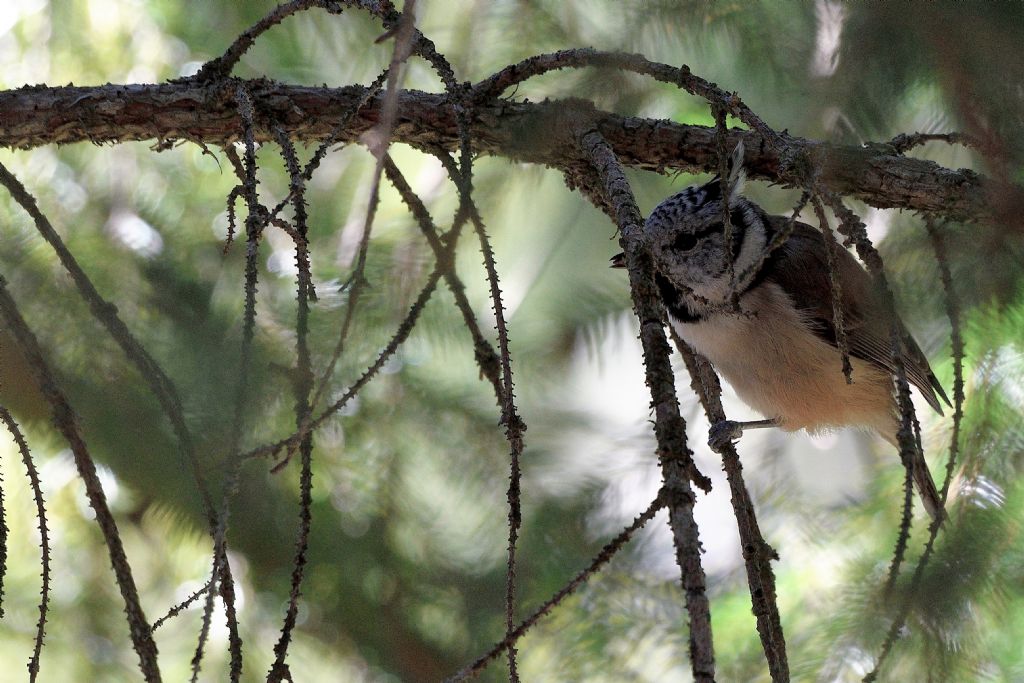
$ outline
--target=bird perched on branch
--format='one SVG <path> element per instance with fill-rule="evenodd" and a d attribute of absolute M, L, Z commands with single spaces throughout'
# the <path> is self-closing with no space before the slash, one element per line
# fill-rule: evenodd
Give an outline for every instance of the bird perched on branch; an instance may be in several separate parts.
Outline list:
<path fill-rule="evenodd" d="M 709 360 L 745 402 L 768 419 L 750 422 L 726 421 L 713 426 L 709 442 L 715 449 L 740 436 L 744 429 L 775 426 L 788 431 L 803 429 L 815 433 L 850 425 L 873 430 L 895 446 L 901 421 L 894 390 L 892 341 L 898 333 L 906 377 L 941 415 L 939 397 L 949 402 L 918 345 L 890 309 L 870 274 L 844 249 L 826 242 L 833 238 L 805 224 L 769 214 L 740 194 L 744 180 L 742 142 L 732 156 L 726 204 L 732 229 L 728 245 L 723 213 L 723 183 L 718 176 L 703 185 L 689 187 L 658 204 L 644 224 L 643 237 L 655 267 L 655 279 L 671 323 L 681 338 Z M 910 467 L 923 502 L 932 517 L 940 513 L 939 496 L 921 451 L 915 448 Z M 852 368 L 851 383 L 846 379 L 836 320 L 840 320 Z M 774 236 L 791 231 L 784 243 L 765 253 Z M 612 258 L 612 267 L 625 267 L 623 253 Z M 838 306 L 834 306 L 832 270 L 838 285 Z M 830 245 L 834 264 L 830 272 Z"/>

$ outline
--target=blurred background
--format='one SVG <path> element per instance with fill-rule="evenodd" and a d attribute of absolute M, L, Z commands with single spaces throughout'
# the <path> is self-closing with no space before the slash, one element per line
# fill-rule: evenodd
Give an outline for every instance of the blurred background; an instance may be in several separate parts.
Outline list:
<path fill-rule="evenodd" d="M 491 390 L 474 365 L 471 341 L 446 289 L 438 288 L 407 344 L 356 400 L 315 435 L 311 555 L 289 662 L 296 681 L 435 681 L 453 673 L 501 638 L 504 628 L 508 450 Z M 911 154 L 1020 183 L 1024 180 L 1024 11 L 1018 3 L 646 2 L 535 0 L 419 0 L 417 23 L 465 80 L 477 81 L 526 56 L 572 47 L 624 50 L 690 69 L 740 96 L 768 125 L 791 134 L 846 144 L 888 140 L 899 133 L 965 131 L 982 138 L 987 154 L 931 142 Z M 509 323 L 519 407 L 527 424 L 519 576 L 520 617 L 550 596 L 653 499 L 660 483 L 636 329 L 623 273 L 605 267 L 617 248 L 613 225 L 551 170 L 480 157 L 475 166 L 476 197 L 493 238 Z M 23 181 L 101 291 L 177 384 L 214 491 L 223 474 L 240 346 L 244 244 L 221 253 L 228 227 L 225 199 L 235 182 L 230 166 L 188 143 L 157 153 L 148 143 L 0 151 L 0 159 Z M 943 225 L 964 317 L 966 404 L 954 511 L 882 680 L 1024 680 L 1024 554 L 1020 471 L 1024 460 L 1024 232 L 1019 221 L 996 225 Z M 856 681 L 871 669 L 897 601 L 880 596 L 900 520 L 903 471 L 893 450 L 868 435 L 845 431 L 815 438 L 760 430 L 744 436 L 740 451 L 766 538 L 779 552 L 778 591 L 794 680 Z M 152 620 L 207 582 L 210 546 L 198 499 L 157 402 L 87 308 L 24 212 L 0 192 L 0 269 L 73 400 L 122 531 L 147 613 Z M 166 0 L 5 0 L 0 7 L 0 86 L 158 82 L 194 73 L 276 3 L 183 3 Z M 686 681 L 689 677 L 685 615 L 665 517 L 660 514 L 610 565 L 520 641 L 520 673 L 529 681 Z M 0 399 L 24 425 L 39 466 L 52 536 L 54 577 L 41 680 L 132 681 L 139 677 L 107 555 L 65 445 L 49 427 L 48 412 L 8 334 L 0 330 Z M 229 536 L 246 657 L 244 681 L 264 680 L 284 613 L 298 519 L 298 462 L 273 475 L 264 461 L 244 467 Z M 721 681 L 767 681 L 723 474 L 705 444 L 708 426 L 681 373 L 678 388 L 698 464 L 716 486 L 697 501 Z M 328 155 L 308 190 L 314 280 L 320 297 L 311 314 L 315 372 L 326 366 L 348 299 L 339 286 L 350 276 L 367 206 L 374 159 L 354 144 Z M 378 22 L 355 10 L 338 17 L 312 10 L 269 31 L 243 59 L 234 74 L 311 85 L 369 84 L 392 57 Z M 330 391 L 340 395 L 388 341 L 433 266 L 432 254 L 392 188 L 385 183 L 370 247 L 367 288 Z M 288 369 L 294 365 L 295 260 L 290 237 L 270 229 L 261 247 L 256 349 L 245 443 L 249 448 L 289 434 L 295 424 Z M 852 203 L 884 256 L 901 312 L 951 396 L 950 332 L 936 261 L 919 217 Z M 15 681 L 31 652 L 41 586 L 35 510 L 19 456 L 7 434 L 0 435 L 0 464 L 9 546 L 0 634 L 0 662 Z M 521 85 L 515 98 L 584 97 L 618 113 L 712 126 L 707 104 L 662 84 L 605 70 L 551 73 Z M 438 162 L 398 144 L 391 152 L 440 225 L 449 225 L 458 199 Z M 167 680 L 186 680 L 202 610 L 193 607 L 163 626 L 156 635 Z M 494 324 L 478 246 L 470 236 L 461 242 L 457 265 L 486 332 Z M 645 213 L 669 194 L 706 177 L 635 172 L 630 178 Z M 952 425 L 919 404 L 925 444 L 937 480 L 943 471 Z M 288 180 L 276 148 L 259 151 L 261 194 L 271 206 L 287 194 Z M 218 608 L 201 680 L 226 680 L 226 631 Z M 752 182 L 746 193 L 773 213 L 789 212 L 797 192 Z M 434 72 L 414 58 L 405 87 L 441 91 Z M 918 508 L 909 558 L 919 557 L 927 523 Z M 757 417 L 730 395 L 725 406 L 733 420 Z M 482 679 L 503 680 L 506 666 L 498 660 Z"/>

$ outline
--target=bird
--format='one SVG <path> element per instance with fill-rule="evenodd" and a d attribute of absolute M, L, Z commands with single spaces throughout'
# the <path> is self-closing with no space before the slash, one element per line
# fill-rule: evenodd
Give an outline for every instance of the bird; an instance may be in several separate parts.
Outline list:
<path fill-rule="evenodd" d="M 709 443 L 716 449 L 740 437 L 744 429 L 772 427 L 815 434 L 851 426 L 873 431 L 897 447 L 901 420 L 893 379 L 896 369 L 891 349 L 894 331 L 900 335 L 902 360 L 906 376 L 933 409 L 942 414 L 939 397 L 950 404 L 924 353 L 876 286 L 875 278 L 845 249 L 825 241 L 835 239 L 806 224 L 767 212 L 741 194 L 745 178 L 742 141 L 732 153 L 727 184 L 718 175 L 706 183 L 690 186 L 662 201 L 645 220 L 641 241 L 650 254 L 656 284 L 671 326 L 686 343 L 709 360 L 742 400 L 766 419 L 746 422 L 723 421 L 711 428 Z M 940 498 L 923 455 L 916 447 L 909 466 L 926 511 L 934 518 L 943 514 Z M 840 293 L 839 307 L 852 371 L 848 384 L 836 328 L 829 264 L 831 247 Z M 732 242 L 727 246 L 722 203 L 727 202 Z M 789 238 L 769 252 L 765 247 L 786 230 Z M 626 267 L 622 253 L 612 257 L 612 267 Z"/>

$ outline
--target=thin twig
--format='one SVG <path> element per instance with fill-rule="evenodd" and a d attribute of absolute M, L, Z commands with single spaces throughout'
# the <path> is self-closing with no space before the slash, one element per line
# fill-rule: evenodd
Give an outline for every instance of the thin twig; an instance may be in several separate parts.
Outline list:
<path fill-rule="evenodd" d="M 184 468 L 190 473 L 199 495 L 211 539 L 216 537 L 217 515 L 199 463 L 193 440 L 185 420 L 182 402 L 174 383 L 134 336 L 119 316 L 116 308 L 102 297 L 31 195 L 15 176 L 0 163 L 0 181 L 33 220 L 40 235 L 51 245 L 82 298 L 88 303 L 92 315 L 101 323 L 146 381 L 168 419 L 178 442 Z M 233 579 L 227 567 L 223 577 L 227 592 L 233 593 Z M 233 633 L 238 628 L 232 618 L 228 624 Z M 234 208 L 229 200 L 229 208 Z"/>
<path fill-rule="evenodd" d="M 896 544 L 893 551 L 893 556 L 889 566 L 886 583 L 883 590 L 883 594 L 886 598 L 890 597 L 896 585 L 908 545 L 912 523 L 913 481 L 912 470 L 906 469 L 905 473 L 901 516 Z"/>
<path fill-rule="evenodd" d="M 734 312 L 740 312 L 735 266 L 734 243 L 734 227 L 731 220 L 729 201 L 732 189 L 730 180 L 729 157 L 726 145 L 727 130 L 726 125 L 726 113 L 724 108 L 716 105 L 711 108 L 715 121 L 715 143 L 718 156 L 718 171 L 721 199 L 720 203 L 724 237 L 724 244 L 727 262 L 727 273 L 729 280 L 729 297 L 728 306 Z"/>
<path fill-rule="evenodd" d="M 961 327 L 960 301 L 953 283 L 944 237 L 932 219 L 926 216 L 925 225 L 933 246 L 945 295 L 947 314 L 951 327 L 951 346 L 954 368 L 953 400 L 954 404 L 953 426 L 944 480 L 940 495 L 940 499 L 945 505 L 959 455 L 959 444 L 965 396 L 963 366 L 965 350 Z"/>
<path fill-rule="evenodd" d="M 38 472 L 27 443 L 18 425 L 6 407 L 0 405 L 0 420 L 4 423 L 18 447 L 32 491 L 36 509 L 36 516 L 40 533 L 41 565 L 41 585 L 39 611 L 39 618 L 37 622 L 33 651 L 27 666 L 30 676 L 30 681 L 34 682 L 37 678 L 40 666 L 40 657 L 44 639 L 50 589 L 50 565 L 51 559 L 49 539 L 49 532 L 46 521 L 46 514 L 41 484 Z"/>
<path fill-rule="evenodd" d="M 499 360 L 497 353 L 483 335 L 476 317 L 465 293 L 465 287 L 455 271 L 455 265 L 450 252 L 442 242 L 437 229 L 422 201 L 412 190 L 404 176 L 389 156 L 385 161 L 384 171 L 415 219 L 439 263 L 445 266 L 444 278 L 473 340 L 475 358 L 481 373 L 491 384 L 498 401 L 499 406 L 503 404 Z M 460 224 L 456 224 L 450 232 L 445 235 L 446 242 L 451 245 L 457 241 Z"/>
<path fill-rule="evenodd" d="M 390 70 L 385 70 L 371 83 L 361 98 L 345 111 L 339 119 L 333 130 L 316 149 L 314 153 L 304 167 L 302 174 L 303 181 L 309 181 L 332 146 L 336 144 L 353 118 L 361 112 L 367 104 L 374 99 L 390 76 Z M 270 213 L 275 216 L 276 211 Z M 290 201 L 290 196 L 285 198 Z"/>
<path fill-rule="evenodd" d="M 222 253 L 227 254 L 234 240 L 234 237 L 237 231 L 236 220 L 235 201 L 242 195 L 243 187 L 240 185 L 233 187 L 229 193 L 226 200 L 226 206 L 228 222 L 227 232 L 222 250 Z M 229 159 L 232 158 L 237 159 L 237 154 L 232 147 L 225 147 L 225 152 Z"/>
<path fill-rule="evenodd" d="M 174 384 L 155 359 L 148 353 L 119 316 L 116 307 L 103 298 L 32 196 L 18 179 L 0 163 L 0 182 L 33 220 L 38 232 L 52 248 L 94 317 L 108 332 L 142 376 L 155 396 L 168 419 L 178 441 L 184 468 L 191 474 L 203 505 L 207 520 L 212 530 L 214 519 L 213 505 L 199 465 L 192 438 L 186 423 L 181 399 Z"/>
<path fill-rule="evenodd" d="M 293 14 L 315 7 L 321 7 L 332 13 L 340 13 L 341 9 L 338 3 L 327 0 L 295 0 L 278 6 L 254 25 L 240 34 L 222 55 L 206 63 L 192 78 L 198 81 L 207 81 L 227 77 L 239 60 L 261 34 Z"/>
<path fill-rule="evenodd" d="M 343 112 L 334 128 L 323 140 L 305 166 L 301 175 L 304 181 L 308 182 L 325 157 L 331 146 L 337 143 L 351 121 L 377 94 L 388 73 L 387 69 L 368 86 L 361 98 L 355 101 Z M 225 146 L 224 150 L 241 184 L 232 189 L 227 200 L 229 224 L 228 233 L 224 249 L 225 253 L 229 247 L 235 232 L 234 200 L 244 192 L 245 172 L 242 162 L 233 146 Z M 291 191 L 268 212 L 264 220 L 269 223 L 275 221 L 281 212 L 293 199 Z M 283 130 L 282 126 L 275 126 L 275 137 L 278 130 Z"/>
<path fill-rule="evenodd" d="M 438 52 L 433 42 L 418 30 L 413 28 L 410 34 L 409 52 L 426 60 L 438 74 L 448 94 L 453 96 L 459 89 L 459 83 L 450 64 L 444 56 Z M 397 11 L 390 0 L 381 0 L 377 3 L 370 0 L 341 0 L 346 4 L 355 5 L 372 13 L 381 19 L 387 31 L 379 40 L 389 38 L 399 34 L 402 23 L 406 14 L 410 15 L 408 21 L 412 23 L 412 13 L 413 3 L 407 3 L 402 12 Z"/>
<path fill-rule="evenodd" d="M 166 614 L 155 621 L 152 627 L 154 631 L 170 619 L 175 617 L 197 600 L 209 591 L 210 591 L 214 584 L 213 580 L 209 580 L 205 585 L 188 596 L 186 599 L 170 608 Z"/>
<path fill-rule="evenodd" d="M 534 56 L 503 69 L 473 87 L 473 98 L 479 102 L 497 97 L 508 87 L 549 71 L 566 68 L 595 67 L 605 67 L 621 69 L 650 76 L 656 80 L 673 84 L 705 100 L 745 123 L 762 136 L 773 147 L 781 147 L 781 136 L 768 126 L 746 106 L 736 94 L 723 91 L 717 85 L 693 74 L 687 65 L 676 67 L 648 60 L 641 55 L 600 51 L 590 48 L 578 48 Z"/>
<path fill-rule="evenodd" d="M 506 581 L 506 628 L 510 632 L 514 625 L 516 550 L 521 520 L 521 470 L 520 461 L 524 447 L 523 433 L 526 429 L 526 424 L 519 415 L 515 402 L 508 332 L 494 254 L 480 213 L 472 197 L 472 152 L 468 121 L 470 101 L 465 97 L 462 107 L 457 110 L 460 130 L 460 163 L 457 169 L 446 154 L 438 155 L 458 191 L 459 201 L 456 223 L 468 216 L 472 223 L 481 245 L 498 335 L 498 350 L 502 381 L 502 388 L 498 398 L 502 411 L 501 422 L 505 428 L 505 435 L 510 447 L 510 469 L 507 499 L 509 505 L 508 520 L 508 555 Z M 510 644 L 507 651 L 511 683 L 518 683 L 516 649 Z"/>
<path fill-rule="evenodd" d="M 837 253 L 839 247 L 833 231 L 829 225 L 823 206 L 819 198 L 815 196 L 812 201 L 813 206 L 825 244 L 827 266 L 829 275 L 830 290 L 833 312 L 833 328 L 835 332 L 836 343 L 842 359 L 842 370 L 847 384 L 853 384 L 852 373 L 853 369 L 850 357 L 849 343 L 844 314 L 842 285 L 838 270 Z"/>
<path fill-rule="evenodd" d="M 935 252 L 946 297 L 947 314 L 952 326 L 952 350 L 954 362 L 954 407 L 953 428 L 943 484 L 940 494 L 940 508 L 944 511 L 959 452 L 959 438 L 963 414 L 964 392 L 963 363 L 964 345 L 960 327 L 960 312 L 959 299 L 954 288 L 943 237 L 931 218 L 926 217 L 925 224 Z M 877 680 L 879 673 L 908 617 L 913 600 L 919 590 L 924 571 L 934 551 L 935 542 L 944 518 L 940 514 L 931 521 L 924 550 L 918 561 L 899 609 L 887 634 L 874 667 L 862 680 L 867 683 Z"/>
<path fill-rule="evenodd" d="M 357 251 L 357 260 L 352 276 L 352 286 L 349 292 L 345 314 L 332 355 L 316 386 L 311 403 L 315 408 L 325 391 L 335 367 L 342 354 L 363 290 L 366 285 L 365 270 L 370 238 L 379 202 L 380 182 L 383 171 L 383 160 L 390 145 L 403 73 L 401 67 L 408 58 L 410 46 L 415 30 L 411 22 L 412 13 L 408 13 L 410 20 L 402 25 L 398 31 L 389 68 L 385 71 L 387 84 L 379 122 L 373 132 L 373 139 L 368 140 L 368 147 L 376 159 L 366 213 Z M 362 107 L 362 103 L 352 111 L 352 116 Z M 315 165 L 309 167 L 311 173 Z"/>
<path fill-rule="evenodd" d="M 314 381 L 308 340 L 309 326 L 309 304 L 313 294 L 308 238 L 308 223 L 305 202 L 305 186 L 295 149 L 283 130 L 279 128 L 274 130 L 290 176 L 290 191 L 294 212 L 295 232 L 294 236 L 297 273 L 296 351 L 297 361 L 294 382 L 296 426 L 300 427 L 308 421 L 312 408 L 310 397 Z M 298 614 L 298 606 L 307 558 L 312 517 L 312 435 L 308 434 L 302 441 L 299 448 L 301 465 L 300 478 L 300 511 L 288 604 L 279 639 L 274 648 L 275 658 L 267 677 L 267 681 L 280 681 L 288 677 L 285 661 Z"/>
<path fill-rule="evenodd" d="M 240 455 L 238 459 L 243 460 L 265 457 L 273 457 L 284 449 L 293 449 L 309 434 L 313 432 L 345 406 L 380 370 L 410 334 L 439 280 L 444 269 L 439 264 L 432 273 L 394 335 L 374 361 L 352 385 L 336 401 L 326 408 L 315 418 L 309 421 L 306 426 L 287 437 L 276 442 L 255 448 Z"/>
<path fill-rule="evenodd" d="M 911 134 L 901 133 L 890 140 L 887 144 L 893 147 L 898 153 L 903 154 L 918 146 L 930 141 L 942 141 L 950 145 L 959 144 L 971 147 L 980 148 L 982 143 L 976 138 L 968 134 L 959 132 L 941 133 L 922 133 L 918 132 Z"/>
<path fill-rule="evenodd" d="M 914 427 L 916 417 L 911 399 L 903 353 L 903 342 L 896 315 L 892 292 L 885 276 L 881 257 L 868 237 L 864 225 L 854 213 L 845 206 L 839 196 L 828 190 L 817 188 L 817 192 L 830 207 L 840 221 L 840 230 L 855 246 L 860 257 L 873 277 L 888 314 L 893 321 L 891 333 L 891 359 L 894 370 L 894 381 L 900 417 L 900 424 L 897 434 L 900 455 L 909 477 L 916 462 L 922 466 L 926 466 L 919 442 L 914 437 Z M 877 679 L 878 673 L 886 660 L 910 610 L 911 602 L 931 556 L 935 538 L 945 516 L 944 502 L 940 497 L 940 506 L 930 524 L 928 540 L 911 579 L 911 586 L 887 634 L 874 667 L 863 679 L 866 683 Z M 904 537 L 909 537 L 910 521 L 905 499 L 903 520 L 900 527 L 900 539 L 897 544 L 897 554 Z M 893 584 L 897 578 L 890 574 L 889 583 Z M 893 567 L 899 567 L 894 556 Z"/>
<path fill-rule="evenodd" d="M 666 505 L 663 496 L 659 494 L 649 507 L 616 537 L 604 546 L 587 567 L 581 571 L 510 632 L 498 643 L 468 666 L 446 680 L 446 683 L 454 683 L 473 678 L 481 672 L 489 663 L 517 641 L 538 621 L 547 614 L 593 575 L 604 565 L 629 541 L 633 534 L 653 518 Z"/>
<path fill-rule="evenodd" d="M 502 371 L 503 399 L 501 422 L 505 427 L 505 434 L 510 446 L 510 471 L 507 498 L 509 506 L 508 521 L 508 554 L 506 588 L 506 631 L 510 634 L 514 626 L 515 585 L 516 571 L 516 550 L 519 530 L 522 522 L 520 495 L 521 470 L 520 461 L 524 447 L 523 433 L 527 427 L 519 415 L 515 403 L 508 330 L 505 317 L 494 254 L 481 217 L 471 198 L 471 187 L 462 187 L 460 191 L 464 206 L 468 208 L 470 217 L 480 242 L 498 334 L 499 357 Z M 507 651 L 511 683 L 517 683 L 516 654 L 514 646 L 510 644 Z M 462 184 L 468 186 L 466 168 L 463 164 Z"/>
<path fill-rule="evenodd" d="M 493 250 L 476 206 L 471 202 L 468 207 L 471 219 L 480 241 L 485 267 L 487 272 L 499 343 L 499 355 L 502 372 L 503 388 L 502 397 L 503 401 L 501 421 L 505 428 L 505 434 L 510 447 L 510 470 L 507 497 L 509 506 L 508 519 L 508 553 L 506 591 L 506 626 L 510 634 L 514 626 L 516 562 L 516 552 L 519 530 L 522 524 L 521 509 L 521 467 L 520 462 L 524 448 L 523 433 L 527 426 L 520 416 L 515 403 L 508 332 Z M 512 683 L 518 683 L 516 669 L 516 651 L 510 643 L 507 651 Z"/>
<path fill-rule="evenodd" d="M 454 263 L 446 263 L 445 277 L 474 339 L 477 361 L 483 374 L 491 380 L 497 400 L 502 409 L 502 420 L 506 425 L 506 435 L 511 447 L 511 469 L 508 495 L 509 507 L 509 555 L 506 585 L 506 623 L 507 635 L 514 627 L 515 548 L 521 519 L 519 496 L 520 467 L 519 462 L 523 447 L 522 431 L 526 428 L 516 412 L 512 390 L 510 356 L 508 350 L 507 333 L 491 249 L 478 212 L 470 200 L 461 202 L 468 210 L 481 241 L 489 278 L 499 334 L 500 356 L 495 355 L 493 350 L 483 337 L 464 293 L 462 285 L 454 273 Z M 440 262 L 443 247 L 427 211 L 392 161 L 387 159 L 385 170 L 416 218 Z M 446 168 L 454 181 L 460 185 L 460 196 L 467 197 L 464 185 L 466 175 L 448 164 Z M 507 652 L 509 661 L 510 677 L 513 681 L 518 679 L 515 649 L 510 643 Z M 454 244 L 461 222 L 457 222 L 447 237 L 449 244 Z M 467 214 L 460 211 L 460 217 Z"/>
<path fill-rule="evenodd" d="M 839 221 L 839 231 L 853 243 L 859 256 L 871 275 L 887 316 L 892 322 L 890 338 L 890 359 L 892 364 L 897 403 L 900 415 L 900 425 L 897 436 L 901 460 L 908 469 L 914 468 L 914 461 L 924 463 L 924 456 L 914 438 L 913 427 L 916 417 L 910 394 L 910 389 L 906 371 L 903 335 L 895 307 L 894 297 L 885 274 L 881 256 L 868 237 L 866 228 L 854 212 L 847 208 L 838 195 L 819 184 L 813 190 L 831 209 Z M 940 509 L 936 516 L 943 516 Z"/>

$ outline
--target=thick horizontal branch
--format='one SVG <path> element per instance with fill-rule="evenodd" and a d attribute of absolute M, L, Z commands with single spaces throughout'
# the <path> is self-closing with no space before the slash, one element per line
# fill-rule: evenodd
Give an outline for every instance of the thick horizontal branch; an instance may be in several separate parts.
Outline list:
<path fill-rule="evenodd" d="M 181 139 L 220 145 L 238 140 L 243 126 L 236 109 L 235 94 L 240 81 L 230 80 L 204 85 L 189 81 L 152 85 L 108 85 L 92 87 L 30 86 L 0 93 L 0 147 L 23 148 L 88 141 L 98 144 L 152 139 L 164 145 Z M 777 147 L 768 144 L 757 132 L 731 130 L 729 146 L 744 138 L 748 176 L 785 184 L 801 184 L 814 165 L 821 168 L 819 180 L 834 190 L 876 207 L 935 212 L 954 218 L 978 218 L 993 214 L 992 206 L 1006 206 L 1007 190 L 973 171 L 947 169 L 933 162 L 901 156 L 892 145 L 838 146 L 780 134 Z M 565 169 L 580 162 L 572 137 L 581 120 L 599 131 L 625 166 L 655 170 L 715 171 L 718 163 L 714 128 L 617 115 L 595 109 L 589 102 L 572 99 L 537 103 L 494 100 L 475 106 L 471 123 L 474 149 L 479 153 Z M 334 126 L 367 92 L 361 85 L 336 88 L 284 85 L 262 79 L 245 83 L 256 109 L 256 139 L 269 142 L 277 125 L 295 141 L 320 142 L 335 133 Z M 459 140 L 455 112 L 446 95 L 408 91 L 401 93 L 392 139 L 421 148 L 457 149 Z M 352 141 L 378 122 L 381 100 L 379 96 L 352 119 L 337 140 Z M 1020 198 L 1024 190 L 1014 186 L 1009 193 Z"/>

